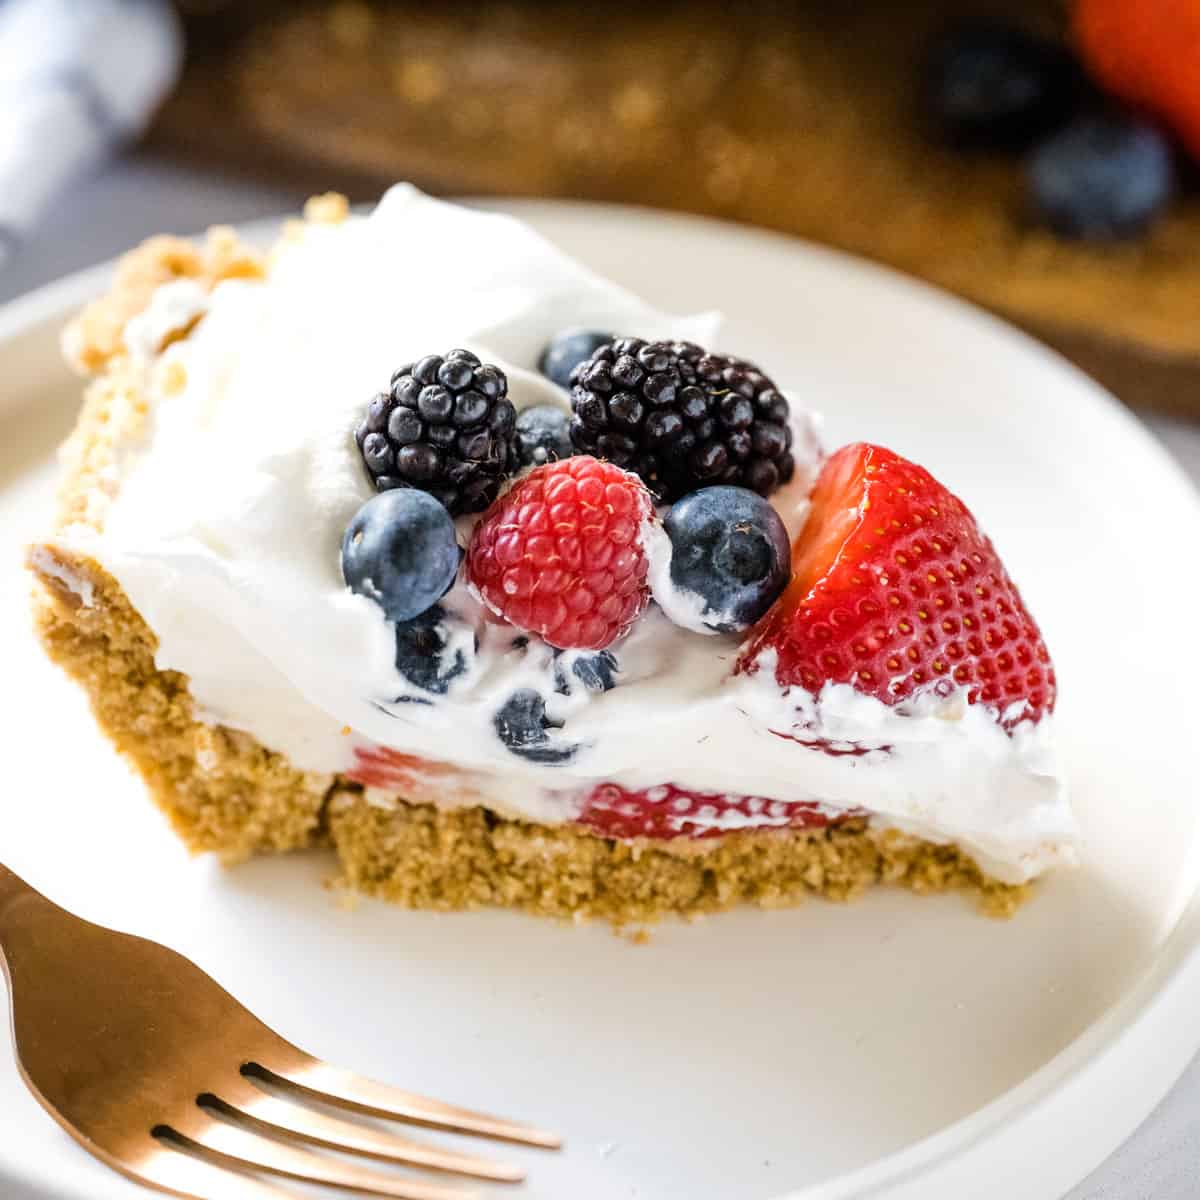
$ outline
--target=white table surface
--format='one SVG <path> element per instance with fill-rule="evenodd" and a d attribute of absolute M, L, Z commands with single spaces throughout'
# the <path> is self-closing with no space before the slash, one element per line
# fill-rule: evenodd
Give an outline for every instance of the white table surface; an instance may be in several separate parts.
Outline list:
<path fill-rule="evenodd" d="M 49 212 L 39 229 L 0 271 L 0 303 L 64 274 L 114 256 L 151 232 L 192 233 L 214 223 L 234 223 L 300 207 L 304 191 L 198 172 L 155 157 L 137 155 L 120 162 L 78 188 Z M 1200 1061 L 1191 1064 L 1179 1083 L 1129 1141 L 1064 1200 L 1193 1200 L 1200 1195 Z M 1200 424 L 1149 415 L 1144 419 L 1200 485 Z M 19 1195 L 4 1200 L 25 1200 Z"/>

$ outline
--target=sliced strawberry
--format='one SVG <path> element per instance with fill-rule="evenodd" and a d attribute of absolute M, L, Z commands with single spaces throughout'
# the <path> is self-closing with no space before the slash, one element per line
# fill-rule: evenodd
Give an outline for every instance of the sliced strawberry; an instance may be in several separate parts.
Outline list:
<path fill-rule="evenodd" d="M 346 773 L 346 777 L 365 786 L 398 793 L 415 802 L 422 802 L 439 795 L 457 794 L 471 791 L 470 775 L 448 764 L 409 755 L 380 745 L 364 744 L 354 747 L 355 763 Z"/>
<path fill-rule="evenodd" d="M 616 839 L 694 837 L 714 837 L 744 828 L 820 828 L 861 814 L 850 812 L 834 813 L 814 803 L 776 801 L 754 796 L 688 791 L 669 783 L 643 790 L 630 791 L 610 782 L 594 787 L 576 821 L 598 834 Z"/>
<path fill-rule="evenodd" d="M 811 512 L 793 547 L 793 581 L 748 638 L 735 670 L 752 673 L 763 650 L 775 649 L 777 682 L 816 692 L 827 682 L 844 683 L 891 706 L 924 690 L 965 689 L 968 703 L 984 703 L 1003 713 L 1006 726 L 1054 709 L 1056 679 L 1044 641 L 995 551 L 964 504 L 926 471 L 887 449 L 859 442 L 842 448 L 828 459 L 813 491 Z"/>
<path fill-rule="evenodd" d="M 670 784 L 634 792 L 607 782 L 592 789 L 576 822 L 604 837 L 623 839 L 639 838 L 711 837 L 742 828 L 820 828 L 864 813 L 834 813 L 814 803 L 789 803 L 751 796 L 687 791 Z M 346 776 L 366 786 L 399 794 L 412 803 L 455 803 L 487 805 L 487 797 L 473 773 L 376 745 L 355 747 L 355 763 Z"/>

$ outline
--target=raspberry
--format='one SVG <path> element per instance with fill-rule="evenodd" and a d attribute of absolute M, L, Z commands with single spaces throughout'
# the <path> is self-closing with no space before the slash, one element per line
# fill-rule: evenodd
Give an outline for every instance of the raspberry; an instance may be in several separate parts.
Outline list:
<path fill-rule="evenodd" d="M 660 500 L 669 502 L 708 484 L 737 484 L 766 496 L 791 478 L 794 467 L 788 402 L 770 379 L 748 361 L 710 353 L 689 342 L 647 342 L 634 338 L 618 338 L 602 345 L 572 372 L 572 441 L 581 452 L 596 455 L 637 473 Z"/>
<path fill-rule="evenodd" d="M 482 362 L 468 350 L 457 349 L 444 356 L 430 355 L 394 371 L 389 392 L 378 393 L 370 402 L 355 435 L 366 469 L 379 492 L 404 486 L 432 493 L 452 515 L 483 511 L 497 497 L 501 484 L 516 469 L 515 408 L 507 397 L 507 378 L 499 368 Z"/>
<path fill-rule="evenodd" d="M 639 529 L 652 511 L 649 493 L 636 476 L 589 456 L 580 455 L 536 468 L 490 508 L 475 530 L 467 555 L 467 579 L 491 610 L 515 626 L 530 631 L 557 648 L 603 649 L 626 632 L 648 603 L 647 566 Z"/>

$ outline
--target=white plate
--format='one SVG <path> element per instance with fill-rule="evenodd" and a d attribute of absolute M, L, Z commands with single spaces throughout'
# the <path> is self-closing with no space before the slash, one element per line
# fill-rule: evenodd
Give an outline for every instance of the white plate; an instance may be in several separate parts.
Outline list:
<path fill-rule="evenodd" d="M 730 314 L 724 347 L 751 355 L 827 415 L 829 444 L 864 435 L 910 454 L 963 494 L 991 532 L 1042 624 L 1061 671 L 1061 739 L 1086 837 L 1084 867 L 1052 878 L 1011 923 L 983 920 L 959 897 L 925 899 L 882 889 L 850 908 L 813 902 L 790 912 L 744 912 L 660 928 L 649 946 L 635 947 L 599 926 L 580 929 L 508 914 L 417 915 L 366 902 L 349 912 L 319 885 L 332 864 L 321 854 L 262 861 L 225 873 L 210 861 L 190 861 L 92 726 L 80 694 L 44 663 L 29 634 L 17 547 L 45 518 L 53 475 L 49 451 L 70 422 L 78 391 L 54 356 L 53 328 L 102 278 L 90 272 L 0 313 L 0 369 L 10 405 L 0 419 L 0 520 L 5 584 L 0 625 L 8 764 L 1 822 L 3 859 L 56 899 L 92 918 L 164 940 L 188 953 L 288 1037 L 328 1059 L 400 1084 L 548 1123 L 569 1135 L 564 1156 L 536 1157 L 528 1197 L 713 1199 L 730 1197 L 1055 1198 L 1092 1168 L 1148 1113 L 1199 1044 L 1198 784 L 1185 755 L 1196 743 L 1197 642 L 1189 626 L 1199 589 L 1200 508 L 1189 484 L 1118 405 L 1051 353 L 981 313 L 893 274 L 784 238 L 699 220 L 612 208 L 525 204 L 512 206 L 582 258 L 670 309 L 717 304 Z M 141 1194 L 79 1153 L 35 1105 L 0 1051 L 0 1194 L 19 1184 L 40 1197 L 105 1200 Z"/>

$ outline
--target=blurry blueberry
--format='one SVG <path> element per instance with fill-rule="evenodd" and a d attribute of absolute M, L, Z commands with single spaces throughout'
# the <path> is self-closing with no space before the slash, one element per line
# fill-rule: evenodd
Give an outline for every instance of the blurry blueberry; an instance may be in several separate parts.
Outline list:
<path fill-rule="evenodd" d="M 496 714 L 493 722 L 498 736 L 510 752 L 530 762 L 546 765 L 560 764 L 569 761 L 579 749 L 576 745 L 562 742 L 549 734 L 548 730 L 561 728 L 561 724 L 547 718 L 545 700 L 537 691 L 524 687 L 513 693 Z"/>
<path fill-rule="evenodd" d="M 576 452 L 569 433 L 571 414 L 554 405 L 539 405 L 522 411 L 516 420 L 516 440 L 520 466 L 535 466 L 570 457 Z"/>
<path fill-rule="evenodd" d="M 612 333 L 576 328 L 561 331 L 547 344 L 539 360 L 539 371 L 562 388 L 570 387 L 570 375 L 575 366 L 589 358 L 596 349 L 612 339 Z"/>
<path fill-rule="evenodd" d="M 467 626 L 457 618 L 447 614 L 441 605 L 436 605 L 424 613 L 396 626 L 395 664 L 399 673 L 416 686 L 434 694 L 445 695 L 450 683 L 468 670 L 478 643 L 467 644 L 467 637 L 463 636 Z M 452 640 L 456 643 L 452 653 L 447 653 Z"/>
<path fill-rule="evenodd" d="M 461 557 L 453 521 L 444 506 L 427 492 L 399 487 L 374 496 L 361 507 L 344 533 L 341 554 L 343 579 L 351 591 L 377 602 L 391 621 L 404 622 L 430 609 L 453 584 Z"/>
<path fill-rule="evenodd" d="M 573 687 L 567 676 L 567 669 L 587 692 L 603 693 L 615 688 L 619 667 L 616 659 L 610 651 L 604 650 L 599 652 L 581 651 L 567 651 L 557 653 L 555 661 L 555 691 L 562 695 L 569 695 Z"/>
<path fill-rule="evenodd" d="M 1037 217 L 1056 233 L 1068 237 L 1092 240 L 1111 240 L 1138 235 L 1163 211 L 1175 188 L 1174 168 L 1168 142 L 1155 127 L 1137 118 L 1114 115 L 1082 117 L 1038 146 L 1029 158 L 1027 182 L 1031 204 Z"/>
<path fill-rule="evenodd" d="M 677 587 L 695 593 L 706 602 L 700 619 L 707 627 L 720 632 L 742 632 L 761 617 L 784 590 L 790 578 L 791 547 L 785 525 L 770 503 L 749 489 L 722 485 L 696 490 L 675 503 L 663 522 L 672 545 L 670 580 Z"/>

